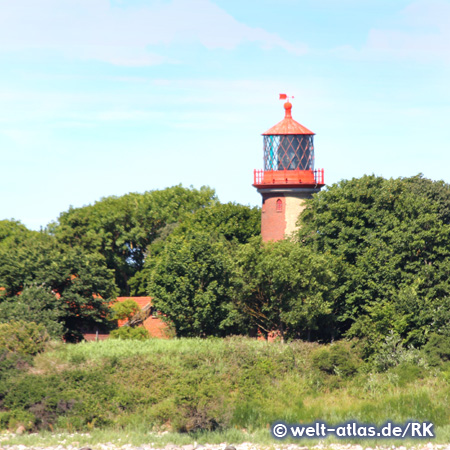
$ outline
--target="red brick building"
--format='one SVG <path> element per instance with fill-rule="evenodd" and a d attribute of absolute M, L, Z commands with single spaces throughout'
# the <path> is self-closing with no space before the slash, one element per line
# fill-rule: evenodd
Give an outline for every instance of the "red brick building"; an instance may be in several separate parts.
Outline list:
<path fill-rule="evenodd" d="M 159 338 L 168 338 L 170 337 L 168 325 L 163 321 L 159 312 L 155 311 L 152 305 L 152 297 L 119 297 L 116 299 L 119 303 L 128 300 L 132 300 L 136 302 L 140 308 L 139 316 L 139 326 L 146 328 L 149 333 L 150 337 Z M 88 341 L 99 340 L 104 340 L 109 338 L 109 334 L 96 332 L 83 334 L 84 339 Z M 129 321 L 123 320 L 118 320 L 118 326 L 120 327 L 125 325 Z"/>

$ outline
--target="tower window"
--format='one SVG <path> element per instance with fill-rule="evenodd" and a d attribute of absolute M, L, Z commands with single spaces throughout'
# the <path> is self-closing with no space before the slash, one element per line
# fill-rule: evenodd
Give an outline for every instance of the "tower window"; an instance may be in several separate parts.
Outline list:
<path fill-rule="evenodd" d="M 281 199 L 277 199 L 276 206 L 276 211 L 278 212 L 282 212 L 282 201 Z"/>

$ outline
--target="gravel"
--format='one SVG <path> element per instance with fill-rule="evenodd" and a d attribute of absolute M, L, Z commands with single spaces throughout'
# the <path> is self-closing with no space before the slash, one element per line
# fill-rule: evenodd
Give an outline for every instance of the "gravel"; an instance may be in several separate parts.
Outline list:
<path fill-rule="evenodd" d="M 70 445 L 65 446 L 63 445 L 40 447 L 36 446 L 14 445 L 1 445 L 0 450 L 224 450 L 227 448 L 231 450 L 231 446 L 238 450 L 320 450 L 324 449 L 335 450 L 405 450 L 409 449 L 414 450 L 450 450 L 450 444 L 418 443 L 414 445 L 402 446 L 366 446 L 347 444 L 329 443 L 321 443 L 308 447 L 303 445 L 274 443 L 273 445 L 267 446 L 247 442 L 239 444 L 233 445 L 225 443 L 214 445 L 197 445 L 197 444 L 178 446 L 171 444 L 161 447 L 155 446 L 151 444 L 147 445 L 134 446 L 127 444 L 120 446 L 110 443 L 93 445 L 92 447 L 78 447 Z"/>

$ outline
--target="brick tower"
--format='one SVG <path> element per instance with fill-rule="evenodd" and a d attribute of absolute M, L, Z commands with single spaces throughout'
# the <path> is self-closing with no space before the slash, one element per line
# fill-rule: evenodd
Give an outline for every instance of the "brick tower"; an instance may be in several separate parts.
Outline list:
<path fill-rule="evenodd" d="M 323 169 L 314 170 L 314 152 L 313 139 L 314 133 L 295 121 L 291 116 L 292 105 L 285 94 L 280 94 L 280 99 L 287 99 L 284 104 L 285 116 L 283 120 L 264 133 L 264 170 L 254 170 L 254 186 L 262 196 L 262 211 L 261 232 L 263 241 L 279 240 L 289 235 L 296 230 L 296 224 L 299 214 L 305 208 L 304 201 L 320 190 L 324 185 Z"/>

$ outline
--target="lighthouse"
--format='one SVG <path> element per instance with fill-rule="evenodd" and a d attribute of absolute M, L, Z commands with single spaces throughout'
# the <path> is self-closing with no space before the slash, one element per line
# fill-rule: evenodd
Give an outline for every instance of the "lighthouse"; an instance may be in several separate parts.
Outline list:
<path fill-rule="evenodd" d="M 280 99 L 287 99 L 284 104 L 285 118 L 263 134 L 264 170 L 254 170 L 254 181 L 253 185 L 262 196 L 261 231 L 263 241 L 275 241 L 280 240 L 292 234 L 296 229 L 296 223 L 299 215 L 305 207 L 305 200 L 311 198 L 312 194 L 319 192 L 324 185 L 324 174 L 323 169 L 314 169 L 314 133 L 296 121 L 292 117 L 292 105 L 286 94 L 280 94 Z"/>

